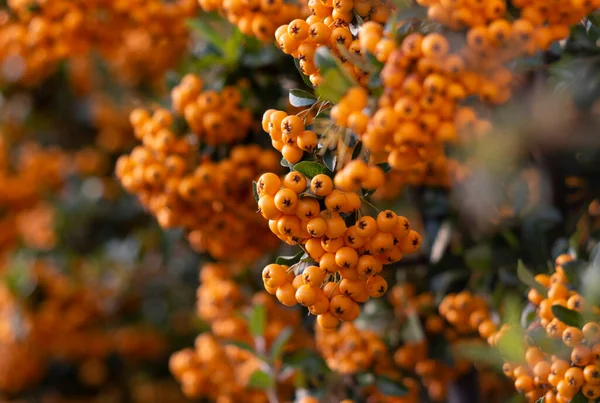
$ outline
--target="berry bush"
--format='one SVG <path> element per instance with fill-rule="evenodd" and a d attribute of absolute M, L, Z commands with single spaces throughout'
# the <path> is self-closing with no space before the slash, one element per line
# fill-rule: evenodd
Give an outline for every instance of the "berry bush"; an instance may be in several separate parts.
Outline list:
<path fill-rule="evenodd" d="M 593 403 L 600 398 L 600 0 L 0 0 L 0 402 L 230 403 Z"/>

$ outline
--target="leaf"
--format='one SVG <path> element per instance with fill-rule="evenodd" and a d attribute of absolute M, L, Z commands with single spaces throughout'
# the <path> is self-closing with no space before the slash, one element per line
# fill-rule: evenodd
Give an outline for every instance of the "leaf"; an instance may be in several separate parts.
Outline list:
<path fill-rule="evenodd" d="M 294 58 L 294 61 L 296 68 L 301 76 L 301 77 L 303 81 L 309 88 L 313 88 L 313 85 L 308 76 L 305 74 L 304 73 L 300 67 L 298 59 Z"/>
<path fill-rule="evenodd" d="M 321 46 L 316 50 L 314 58 L 315 64 L 319 69 L 320 73 L 323 78 L 323 82 L 317 87 L 316 91 L 321 98 L 328 101 L 337 102 L 347 93 L 349 89 L 357 85 L 357 84 L 340 62 L 331 52 L 327 47 Z"/>
<path fill-rule="evenodd" d="M 306 176 L 307 178 L 311 179 L 319 174 L 325 174 L 331 177 L 333 176 L 333 173 L 325 166 L 317 162 L 311 161 L 303 161 L 293 166 L 294 170 L 299 172 Z"/>
<path fill-rule="evenodd" d="M 588 400 L 587 396 L 586 398 L 582 391 L 579 391 L 570 401 L 570 403 L 587 403 L 591 401 L 596 401 L 592 399 L 590 400 Z"/>
<path fill-rule="evenodd" d="M 310 106 L 316 103 L 317 101 L 316 97 L 312 94 L 306 91 L 299 89 L 293 89 L 289 91 L 289 100 L 291 105 L 295 107 L 299 107 Z"/>
<path fill-rule="evenodd" d="M 418 315 L 415 313 L 413 313 L 408 316 L 407 320 L 402 329 L 402 337 L 403 341 L 408 342 L 417 342 L 421 341 L 425 339 L 425 335 L 420 321 Z"/>
<path fill-rule="evenodd" d="M 575 259 L 561 265 L 570 284 L 576 284 L 581 276 L 585 271 L 588 266 L 588 262 L 581 260 Z"/>
<path fill-rule="evenodd" d="M 460 357 L 478 363 L 490 365 L 497 368 L 501 368 L 504 361 L 497 350 L 483 343 L 476 341 L 458 341 L 452 348 L 457 357 Z"/>
<path fill-rule="evenodd" d="M 328 149 L 323 156 L 323 161 L 326 166 L 330 171 L 334 172 L 336 167 L 337 161 L 337 153 L 333 150 Z"/>
<path fill-rule="evenodd" d="M 262 305 L 254 305 L 250 313 L 248 326 L 250 332 L 253 337 L 259 337 L 263 336 L 266 324 L 266 308 Z"/>
<path fill-rule="evenodd" d="M 271 362 L 275 362 L 281 355 L 285 346 L 293 334 L 293 328 L 288 326 L 281 331 L 277 337 L 273 342 L 270 353 Z"/>
<path fill-rule="evenodd" d="M 381 163 L 376 165 L 381 168 L 384 172 L 385 173 L 389 172 L 391 170 L 391 166 L 387 163 Z"/>
<path fill-rule="evenodd" d="M 291 165 L 283 156 L 280 162 L 280 165 L 286 168 L 290 168 L 292 167 L 292 163 Z"/>
<path fill-rule="evenodd" d="M 408 393 L 408 389 L 402 384 L 390 378 L 383 376 L 375 376 L 375 385 L 379 392 L 385 395 L 390 396 L 404 396 Z"/>
<path fill-rule="evenodd" d="M 254 351 L 253 347 L 246 343 L 240 341 L 234 340 L 230 340 L 232 341 L 227 341 L 227 343 L 233 345 L 237 346 L 237 347 L 252 353 L 255 354 L 256 354 L 255 349 Z"/>
<path fill-rule="evenodd" d="M 252 182 L 253 193 L 255 200 L 258 204 L 259 199 L 259 195 L 257 189 L 257 182 L 255 181 Z"/>
<path fill-rule="evenodd" d="M 533 304 L 528 304 L 523 310 L 521 316 L 521 326 L 525 329 L 527 329 L 535 319 L 537 315 L 536 316 L 536 311 L 537 309 Z"/>
<path fill-rule="evenodd" d="M 544 403 L 545 399 L 545 396 L 544 396 L 540 398 L 535 402 L 538 403 Z"/>
<path fill-rule="evenodd" d="M 290 256 L 281 256 L 277 257 L 276 262 L 276 264 L 290 266 L 300 261 L 304 254 L 304 251 L 299 251 L 296 255 Z"/>
<path fill-rule="evenodd" d="M 353 148 L 352 159 L 353 160 L 357 159 L 361 152 L 363 148 L 363 143 L 359 141 L 358 141 L 354 149 Z"/>
<path fill-rule="evenodd" d="M 258 389 L 267 389 L 272 387 L 275 383 L 273 378 L 268 374 L 261 370 L 256 370 L 249 378 L 247 386 L 251 388 Z"/>
<path fill-rule="evenodd" d="M 372 386 L 375 381 L 375 377 L 372 373 L 364 372 L 365 373 L 360 373 L 355 375 L 356 380 L 359 386 L 363 387 Z"/>
<path fill-rule="evenodd" d="M 569 326 L 573 326 L 579 328 L 581 328 L 585 322 L 582 314 L 576 311 L 571 310 L 560 305 L 552 305 L 551 309 L 554 316 L 561 321 Z"/>
<path fill-rule="evenodd" d="M 491 269 L 492 255 L 492 248 L 490 244 L 486 243 L 482 243 L 477 245 L 466 250 L 464 256 L 465 262 L 467 266 L 471 270 L 479 272 L 487 272 Z"/>
<path fill-rule="evenodd" d="M 225 55 L 225 42 L 220 34 L 209 24 L 205 20 L 201 18 L 194 18 L 192 19 L 188 19 L 185 21 L 185 25 L 192 30 L 198 32 L 204 38 L 208 41 L 223 55 Z"/>
<path fill-rule="evenodd" d="M 517 275 L 520 281 L 532 288 L 533 288 L 545 298 L 547 297 L 547 289 L 535 280 L 534 276 L 531 273 L 525 266 L 521 260 L 519 259 L 517 269 Z"/>

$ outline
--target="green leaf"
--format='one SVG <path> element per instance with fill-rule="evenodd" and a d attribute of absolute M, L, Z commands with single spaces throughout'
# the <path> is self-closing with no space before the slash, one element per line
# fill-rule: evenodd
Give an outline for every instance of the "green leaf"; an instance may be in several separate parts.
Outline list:
<path fill-rule="evenodd" d="M 305 74 L 304 73 L 300 67 L 298 59 L 294 58 L 294 61 L 296 68 L 301 76 L 301 77 L 303 81 L 309 88 L 313 88 L 313 85 L 308 76 Z"/>
<path fill-rule="evenodd" d="M 304 254 L 304 251 L 299 251 L 296 255 L 290 256 L 281 256 L 277 257 L 276 262 L 276 264 L 290 266 L 300 261 Z"/>
<path fill-rule="evenodd" d="M 259 337 L 263 336 L 266 324 L 266 308 L 262 305 L 254 305 L 250 313 L 248 326 L 251 334 L 254 337 Z"/>
<path fill-rule="evenodd" d="M 489 365 L 496 368 L 501 368 L 504 362 L 502 357 L 497 350 L 483 343 L 476 341 L 458 341 L 452 348 L 457 357 L 470 360 L 476 363 Z"/>
<path fill-rule="evenodd" d="M 307 178 L 311 179 L 317 175 L 321 174 L 325 174 L 331 177 L 333 176 L 333 173 L 325 166 L 317 162 L 311 161 L 303 161 L 293 166 L 294 170 L 299 172 L 306 176 Z"/>
<path fill-rule="evenodd" d="M 375 376 L 375 385 L 379 392 L 385 395 L 390 396 L 404 396 L 408 393 L 408 389 L 402 384 L 397 382 L 390 378 L 383 376 Z"/>
<path fill-rule="evenodd" d="M 291 105 L 295 107 L 299 107 L 310 106 L 316 103 L 317 101 L 316 97 L 312 94 L 306 91 L 299 89 L 293 89 L 289 91 L 289 100 Z"/>
<path fill-rule="evenodd" d="M 267 389 L 273 387 L 275 383 L 273 378 L 268 374 L 260 370 L 256 370 L 249 378 L 247 386 L 251 388 L 258 389 Z"/>
<path fill-rule="evenodd" d="M 579 391 L 570 401 L 570 403 L 586 403 L 596 401 L 594 400 L 590 400 L 586 397 L 585 396 L 582 391 Z"/>
<path fill-rule="evenodd" d="M 585 322 L 582 314 L 576 311 L 571 310 L 560 305 L 553 305 L 551 308 L 553 315 L 558 319 L 569 326 L 573 326 L 579 328 L 581 328 Z"/>
<path fill-rule="evenodd" d="M 582 274 L 584 273 L 588 266 L 588 262 L 581 260 L 575 259 L 561 265 L 570 284 L 577 284 Z"/>
<path fill-rule="evenodd" d="M 385 173 L 389 172 L 391 170 L 391 166 L 387 163 L 379 163 L 381 164 L 377 164 L 384 172 Z"/>
<path fill-rule="evenodd" d="M 237 347 L 252 353 L 255 354 L 256 354 L 253 347 L 246 343 L 240 341 L 234 340 L 229 340 L 231 341 L 227 341 L 227 343 L 233 345 L 237 346 Z"/>
<path fill-rule="evenodd" d="M 535 402 L 538 403 L 544 403 L 545 399 L 545 396 L 544 396 L 540 398 Z"/>
<path fill-rule="evenodd" d="M 352 156 L 352 160 L 357 159 L 361 152 L 363 148 L 363 143 L 359 141 L 358 141 L 356 145 L 353 150 Z"/>
<path fill-rule="evenodd" d="M 357 84 L 342 65 L 338 59 L 332 54 L 329 48 L 322 46 L 315 51 L 315 65 L 318 67 L 323 78 L 322 84 L 317 87 L 316 91 L 321 98 L 328 101 L 337 102 L 347 93 L 349 89 L 357 85 Z"/>
<path fill-rule="evenodd" d="M 225 46 L 225 42 L 220 34 L 209 24 L 203 19 L 200 17 L 198 18 L 188 19 L 185 21 L 185 25 L 192 30 L 199 33 L 200 35 L 208 41 L 216 48 L 217 48 L 222 55 L 226 55 Z"/>
<path fill-rule="evenodd" d="M 402 329 L 402 337 L 403 341 L 408 342 L 418 342 L 424 340 L 425 336 L 421 323 L 417 314 L 413 313 L 408 316 L 407 320 Z"/>
<path fill-rule="evenodd" d="M 535 280 L 533 275 L 526 267 L 520 259 L 517 268 L 517 275 L 520 281 L 532 288 L 533 288 L 545 298 L 547 297 L 547 289 Z"/>
<path fill-rule="evenodd" d="M 363 373 L 359 373 L 355 375 L 356 380 L 359 386 L 363 387 L 372 386 L 375 381 L 375 376 L 371 373 L 365 372 Z"/>
<path fill-rule="evenodd" d="M 523 310 L 521 316 L 521 326 L 525 329 L 527 329 L 535 319 L 537 316 L 537 308 L 531 304 L 528 304 Z"/>
<path fill-rule="evenodd" d="M 293 334 L 293 328 L 288 326 L 281 331 L 277 337 L 273 342 L 270 353 L 271 362 L 273 362 L 280 358 L 284 348 L 290 338 Z"/>
<path fill-rule="evenodd" d="M 259 199 L 259 195 L 257 189 L 257 182 L 255 181 L 252 182 L 253 193 L 255 200 L 258 204 Z"/>

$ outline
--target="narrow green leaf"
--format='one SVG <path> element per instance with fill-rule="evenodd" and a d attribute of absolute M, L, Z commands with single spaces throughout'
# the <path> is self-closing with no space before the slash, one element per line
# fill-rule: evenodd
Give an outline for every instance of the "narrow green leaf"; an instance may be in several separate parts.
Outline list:
<path fill-rule="evenodd" d="M 379 163 L 381 164 L 377 164 L 384 172 L 385 173 L 389 172 L 391 170 L 391 166 L 387 163 Z"/>
<path fill-rule="evenodd" d="M 521 326 L 525 329 L 527 329 L 535 319 L 537 316 L 536 307 L 531 304 L 528 304 L 522 312 L 521 319 Z"/>
<path fill-rule="evenodd" d="M 274 379 L 268 374 L 260 370 L 256 370 L 249 378 L 247 386 L 251 388 L 258 389 L 262 389 L 262 390 L 270 388 L 275 384 Z"/>
<path fill-rule="evenodd" d="M 296 254 L 297 255 L 289 256 L 281 256 L 277 257 L 276 262 L 276 264 L 290 266 L 300 261 L 305 252 L 301 251 Z"/>
<path fill-rule="evenodd" d="M 544 403 L 545 399 L 545 396 L 542 397 L 535 402 L 537 403 Z"/>
<path fill-rule="evenodd" d="M 582 314 L 576 311 L 571 310 L 560 305 L 553 305 L 551 308 L 553 315 L 558 319 L 569 326 L 573 326 L 579 328 L 581 328 L 585 322 Z"/>
<path fill-rule="evenodd" d="M 285 346 L 293 334 L 293 328 L 288 326 L 281 331 L 277 337 L 273 342 L 270 353 L 271 362 L 274 362 L 281 357 L 281 355 Z"/>
<path fill-rule="evenodd" d="M 248 326 L 251 334 L 254 337 L 259 337 L 263 336 L 266 324 L 266 308 L 262 305 L 254 305 L 250 313 Z"/>
<path fill-rule="evenodd" d="M 312 94 L 306 91 L 299 89 L 293 89 L 289 91 L 289 100 L 291 105 L 295 107 L 299 107 L 310 106 L 316 103 L 317 101 L 316 97 Z"/>
<path fill-rule="evenodd" d="M 303 81 L 309 88 L 313 88 L 312 82 L 310 80 L 308 76 L 304 73 L 300 67 L 299 60 L 295 58 L 294 57 L 294 61 L 296 68 L 301 76 L 301 77 Z"/>
<path fill-rule="evenodd" d="M 363 143 L 359 141 L 358 141 L 354 149 L 353 150 L 352 156 L 352 160 L 357 159 L 361 152 L 363 148 Z"/>
<path fill-rule="evenodd" d="M 253 347 L 246 343 L 240 341 L 234 340 L 230 340 L 232 341 L 227 341 L 227 343 L 233 345 L 237 346 L 237 347 L 252 353 L 255 354 L 256 354 L 253 348 Z"/>
<path fill-rule="evenodd" d="M 547 297 L 547 289 L 535 280 L 533 275 L 525 266 L 521 260 L 519 260 L 517 268 L 517 275 L 520 281 L 532 288 L 533 288 L 545 298 Z"/>
<path fill-rule="evenodd" d="M 255 181 L 252 182 L 253 193 L 255 200 L 258 204 L 259 199 L 259 195 L 257 189 L 257 182 Z"/>
<path fill-rule="evenodd" d="M 311 179 L 319 174 L 325 174 L 329 176 L 333 176 L 333 173 L 325 166 L 317 162 L 311 161 L 303 161 L 293 166 L 293 169 L 301 173 L 307 177 Z"/>
<path fill-rule="evenodd" d="M 375 376 L 375 385 L 379 392 L 385 395 L 390 396 L 404 396 L 408 393 L 408 389 L 402 384 L 390 378 L 383 376 Z"/>
<path fill-rule="evenodd" d="M 192 30 L 197 32 L 219 50 L 222 55 L 226 55 L 225 46 L 225 42 L 220 34 L 209 24 L 201 18 L 194 18 L 185 20 L 185 25 Z"/>

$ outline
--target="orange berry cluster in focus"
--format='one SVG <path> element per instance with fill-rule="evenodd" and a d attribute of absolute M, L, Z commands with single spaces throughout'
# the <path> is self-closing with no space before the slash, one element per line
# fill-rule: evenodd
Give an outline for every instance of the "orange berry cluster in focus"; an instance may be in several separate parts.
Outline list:
<path fill-rule="evenodd" d="M 339 320 L 352 321 L 360 314 L 359 303 L 384 295 L 387 290 L 387 282 L 380 274 L 384 265 L 399 261 L 404 254 L 416 252 L 420 248 L 421 236 L 412 229 L 406 217 L 400 217 L 390 210 L 380 212 L 377 217 L 363 216 L 353 225 L 347 226 L 343 215 L 359 212 L 361 200 L 357 193 L 334 189 L 334 181 L 326 174 L 318 174 L 308 182 L 306 177 L 297 171 L 291 171 L 282 182 L 277 175 L 270 173 L 263 174 L 257 183 L 259 210 L 264 218 L 269 220 L 269 227 L 279 238 L 292 245 L 303 244 L 308 256 L 319 265 L 301 264 L 290 267 L 272 263 L 263 270 L 263 282 L 268 292 L 275 295 L 284 305 L 292 306 L 298 303 L 307 307 L 324 328 L 335 328 Z M 366 181 L 366 176 L 358 174 L 362 170 L 368 170 L 367 165 L 353 164 L 338 173 L 344 181 L 355 185 L 355 177 Z M 302 194 L 310 188 L 310 196 Z"/>
<path fill-rule="evenodd" d="M 380 25 L 385 24 L 391 13 L 393 6 L 386 1 L 374 0 L 309 0 L 308 7 L 312 15 L 305 19 L 295 19 L 288 24 L 282 25 L 275 31 L 275 39 L 284 53 L 289 54 L 298 59 L 300 68 L 309 78 L 313 85 L 318 86 L 323 80 L 314 61 L 314 55 L 318 46 L 327 46 L 342 62 L 344 67 L 352 77 L 356 78 L 364 85 L 368 79 L 368 72 L 362 70 L 344 56 L 348 52 L 357 56 L 365 54 L 363 45 L 350 29 L 350 24 L 357 14 L 361 19 Z M 345 52 L 340 51 L 339 47 L 345 48 Z"/>

